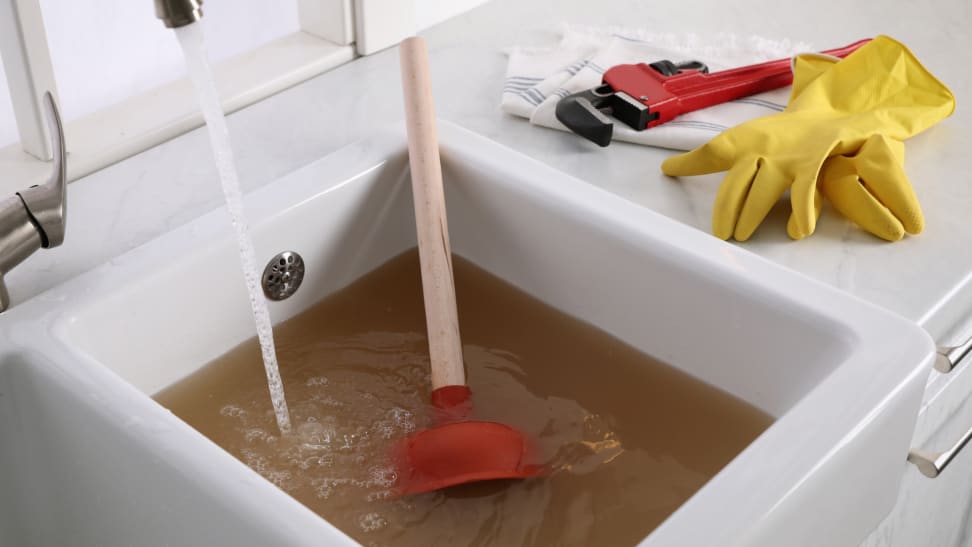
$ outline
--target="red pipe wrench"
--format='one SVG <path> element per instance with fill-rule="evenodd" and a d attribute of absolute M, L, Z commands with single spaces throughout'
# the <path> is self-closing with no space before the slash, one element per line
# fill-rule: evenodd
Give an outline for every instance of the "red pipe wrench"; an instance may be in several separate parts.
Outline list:
<path fill-rule="evenodd" d="M 641 63 L 614 66 L 605 72 L 601 86 L 570 95 L 558 102 L 555 113 L 558 120 L 574 132 L 603 147 L 610 143 L 614 125 L 607 115 L 613 116 L 636 130 L 642 130 L 667 122 L 684 113 L 792 84 L 791 60 L 787 58 L 711 73 L 703 63 L 695 61 L 677 64 L 666 60 L 648 64 Z M 844 47 L 821 52 L 842 59 L 870 40 L 864 39 Z"/>

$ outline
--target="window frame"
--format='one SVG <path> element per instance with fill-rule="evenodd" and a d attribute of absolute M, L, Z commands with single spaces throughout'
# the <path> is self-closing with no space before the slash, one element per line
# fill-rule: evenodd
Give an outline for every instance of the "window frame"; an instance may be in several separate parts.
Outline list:
<path fill-rule="evenodd" d="M 488 0 L 290 0 L 298 3 L 299 31 L 214 65 L 225 112 L 230 113 L 360 56 L 383 50 L 416 33 L 415 10 L 424 8 L 423 15 L 435 14 L 433 24 L 484 3 Z M 48 91 L 58 98 L 54 73 L 39 0 L 0 0 L 0 46 L 20 141 L 0 150 L 0 197 L 46 179 L 50 157 L 50 140 L 42 109 L 43 94 Z M 70 156 L 67 167 L 70 182 L 203 125 L 203 119 L 186 77 L 65 124 L 66 147 Z"/>

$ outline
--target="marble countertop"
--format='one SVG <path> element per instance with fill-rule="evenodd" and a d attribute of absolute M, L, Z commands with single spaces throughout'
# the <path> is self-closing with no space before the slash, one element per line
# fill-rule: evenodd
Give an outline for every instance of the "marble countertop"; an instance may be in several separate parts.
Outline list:
<path fill-rule="evenodd" d="M 970 4 L 965 0 L 933 0 L 919 9 L 903 0 L 740 2 L 697 0 L 661 3 L 619 0 L 596 3 L 556 0 L 495 0 L 423 33 L 429 42 L 437 115 L 582 179 L 707 233 L 719 175 L 676 180 L 661 175 L 659 163 L 673 152 L 617 142 L 603 150 L 573 135 L 537 127 L 501 112 L 499 102 L 507 60 L 503 50 L 510 45 L 552 42 L 559 22 L 645 27 L 657 31 L 706 33 L 729 32 L 805 41 L 825 49 L 883 32 L 909 45 L 930 69 L 952 89 L 959 103 L 954 115 L 935 128 L 908 141 L 906 167 L 926 215 L 925 233 L 893 244 L 881 242 L 825 209 L 814 236 L 794 243 L 785 236 L 786 210 L 778 207 L 752 239 L 740 246 L 924 325 L 940 343 L 955 342 L 972 332 L 967 318 L 972 314 L 972 227 L 968 211 L 972 203 L 972 182 L 966 160 L 972 138 L 972 117 L 967 102 L 972 96 L 972 71 L 968 70 L 968 52 L 972 50 Z M 206 135 L 198 129 L 70 184 L 67 239 L 62 247 L 36 254 L 6 277 L 15 305 L 221 205 L 221 195 Z M 397 50 L 387 50 L 340 67 L 231 115 L 229 124 L 244 190 L 252 190 L 366 135 L 381 125 L 402 123 Z"/>

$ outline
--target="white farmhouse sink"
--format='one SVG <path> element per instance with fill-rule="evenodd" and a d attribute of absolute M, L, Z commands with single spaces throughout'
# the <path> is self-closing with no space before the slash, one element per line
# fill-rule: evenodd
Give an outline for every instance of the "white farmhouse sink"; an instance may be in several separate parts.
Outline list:
<path fill-rule="evenodd" d="M 933 343 L 918 326 L 698 231 L 672 221 L 449 124 L 440 124 L 453 251 L 567 313 L 582 318 L 645 352 L 741 398 L 771 414 L 778 420 L 643 542 L 647 546 L 744 545 L 856 545 L 891 508 L 898 489 L 926 375 L 934 355 Z M 26 466 L 29 480 L 50 491 L 61 475 L 37 470 L 37 462 L 8 448 L 10 440 L 29 447 L 44 435 L 54 452 L 40 462 L 68 473 L 76 464 L 124 470 L 115 481 L 87 479 L 76 490 L 77 505 L 58 500 L 65 526 L 87 526 L 85 501 L 101 486 L 118 500 L 151 498 L 173 512 L 170 527 L 152 526 L 152 516 L 135 511 L 91 514 L 91 518 L 146 520 L 144 544 L 182 544 L 181 526 L 196 527 L 200 511 L 210 511 L 215 528 L 246 538 L 233 544 L 319 544 L 348 539 L 147 398 L 254 334 L 227 215 L 218 210 L 15 309 L 0 320 L 4 348 L 27 348 L 46 357 L 38 365 L 14 360 L 0 376 L 16 393 L 14 406 L 30 416 L 35 406 L 55 402 L 50 419 L 25 422 L 27 431 L 0 414 L 4 468 Z M 246 196 L 258 255 L 263 261 L 284 250 L 298 251 L 308 264 L 305 283 L 293 298 L 270 306 L 275 323 L 285 320 L 415 244 L 404 132 L 387 132 L 353 145 Z M 84 446 L 75 428 L 90 428 L 99 446 Z M 184 500 L 206 492 L 196 511 L 188 511 Z M 20 510 L 44 511 L 41 501 Z M 33 387 L 22 393 L 17 386 L 26 381 Z M 138 478 L 140 469 L 158 476 Z"/>

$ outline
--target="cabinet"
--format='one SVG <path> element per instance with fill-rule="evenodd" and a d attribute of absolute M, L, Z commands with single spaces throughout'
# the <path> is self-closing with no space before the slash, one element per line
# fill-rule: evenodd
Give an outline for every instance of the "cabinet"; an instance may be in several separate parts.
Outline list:
<path fill-rule="evenodd" d="M 865 540 L 859 547 L 972 547 L 972 444 L 961 451 L 939 477 L 931 479 L 921 474 L 913 464 L 903 464 L 903 476 L 897 502 L 891 513 Z M 967 357 L 949 374 L 932 373 L 917 424 L 912 446 L 927 450 L 940 451 L 951 447 L 972 425 L 972 358 Z"/>

